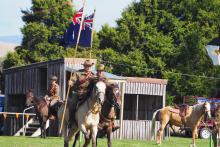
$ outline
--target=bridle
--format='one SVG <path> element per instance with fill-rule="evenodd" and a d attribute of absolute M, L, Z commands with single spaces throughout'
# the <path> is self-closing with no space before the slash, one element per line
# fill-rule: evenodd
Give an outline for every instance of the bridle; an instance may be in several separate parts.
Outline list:
<path fill-rule="evenodd" d="M 208 119 L 208 114 L 210 110 L 207 110 L 206 103 L 203 104 L 204 114 L 205 112 L 204 116 L 204 120 L 207 121 Z"/>
<path fill-rule="evenodd" d="M 113 89 L 116 89 L 116 87 L 118 91 L 119 90 L 118 86 L 114 85 L 111 87 L 111 94 L 113 95 L 109 96 L 113 98 L 110 100 L 107 95 L 106 101 L 108 104 L 117 109 L 120 109 L 120 106 L 117 102 L 117 100 L 121 99 L 120 98 L 120 96 L 119 91 L 116 95 L 115 91 L 117 91 Z"/>
<path fill-rule="evenodd" d="M 94 85 L 93 92 L 95 92 L 95 95 L 91 97 L 93 97 L 90 101 L 92 101 L 93 98 L 96 98 L 94 99 L 96 103 L 97 104 L 95 104 L 91 111 L 93 114 L 97 114 L 96 113 L 101 111 L 101 107 L 103 104 L 104 100 L 102 101 L 103 100 L 99 100 L 101 99 L 97 97 L 102 94 L 104 96 L 105 95 L 105 91 L 103 91 L 97 90 L 99 89 L 95 86 Z M 98 111 L 94 111 L 93 108 L 96 108 L 94 107 L 98 107 Z M 89 101 L 88 99 L 87 102 L 88 107 L 90 107 Z"/>

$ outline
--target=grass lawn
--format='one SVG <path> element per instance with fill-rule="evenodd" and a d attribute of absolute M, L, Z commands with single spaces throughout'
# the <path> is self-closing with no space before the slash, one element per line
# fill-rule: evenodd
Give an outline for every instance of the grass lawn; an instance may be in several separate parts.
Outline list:
<path fill-rule="evenodd" d="M 63 138 L 54 137 L 50 137 L 46 139 L 37 138 L 25 137 L 12 137 L 0 136 L 0 147 L 62 147 L 63 145 Z M 157 147 L 157 146 L 154 141 L 141 141 L 123 140 L 113 140 L 113 147 Z M 163 141 L 161 146 L 159 147 L 189 147 L 190 142 L 191 144 L 191 139 L 189 138 L 172 137 L 168 140 Z M 197 146 L 198 147 L 209 147 L 209 140 L 199 139 L 196 140 Z M 98 142 L 98 146 L 101 147 L 106 147 L 107 145 L 106 143 L 106 139 L 99 139 Z"/>

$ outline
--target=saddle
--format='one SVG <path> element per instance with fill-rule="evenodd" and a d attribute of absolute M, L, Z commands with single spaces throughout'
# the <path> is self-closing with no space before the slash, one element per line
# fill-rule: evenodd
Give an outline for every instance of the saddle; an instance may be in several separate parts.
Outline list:
<path fill-rule="evenodd" d="M 182 123 L 185 124 L 186 122 L 186 116 L 188 113 L 189 106 L 187 104 L 184 104 L 180 105 L 174 105 L 174 107 L 170 109 L 170 111 L 175 113 L 179 114 L 179 115 L 181 118 Z"/>
<path fill-rule="evenodd" d="M 179 110 L 179 116 L 181 117 L 185 117 L 187 115 L 187 111 L 189 107 L 187 104 L 181 104 L 183 105 L 178 105 L 180 106 L 176 105 L 175 104 L 174 108 Z"/>

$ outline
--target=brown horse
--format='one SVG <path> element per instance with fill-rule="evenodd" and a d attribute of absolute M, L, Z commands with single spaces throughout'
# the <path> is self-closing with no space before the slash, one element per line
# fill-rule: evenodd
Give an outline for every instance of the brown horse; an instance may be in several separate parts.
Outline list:
<path fill-rule="evenodd" d="M 26 96 L 26 105 L 29 106 L 34 106 L 36 114 L 39 120 L 41 131 L 41 137 L 47 138 L 46 137 L 46 121 L 49 119 L 50 115 L 51 114 L 57 117 L 57 112 L 59 108 L 62 103 L 60 102 L 56 103 L 53 107 L 54 108 L 49 108 L 49 101 L 46 101 L 44 97 L 35 97 L 33 93 L 33 89 L 32 91 L 31 89 L 27 91 Z"/>
<path fill-rule="evenodd" d="M 49 115 L 49 111 L 48 104 L 44 98 L 42 97 L 35 97 L 33 93 L 33 89 L 32 91 L 31 89 L 27 91 L 26 96 L 26 105 L 29 106 L 34 106 L 36 113 L 37 116 L 39 120 L 40 124 L 41 132 L 41 136 L 42 138 L 46 138 L 46 122 L 48 119 Z"/>
<path fill-rule="evenodd" d="M 106 98 L 103 104 L 100 116 L 100 126 L 97 137 L 98 136 L 102 137 L 106 134 L 107 134 L 107 138 L 108 142 L 107 143 L 108 147 L 111 147 L 112 145 L 112 132 L 116 129 L 114 125 L 115 125 L 114 122 L 116 118 L 116 109 L 120 109 L 121 102 L 121 98 L 120 91 L 118 85 L 114 84 L 110 84 L 112 85 L 107 86 L 106 93 Z"/>
<path fill-rule="evenodd" d="M 165 127 L 168 123 L 172 125 L 179 126 L 183 126 L 183 124 L 181 116 L 178 115 L 180 114 L 173 112 L 174 107 L 168 106 L 154 112 L 152 120 L 151 135 L 153 137 L 155 130 L 155 125 L 156 115 L 159 111 L 160 113 L 159 117 L 160 123 L 160 127 L 157 133 L 157 137 L 156 138 L 157 144 L 161 144 L 161 137 L 163 133 L 163 131 Z M 210 118 L 211 118 L 210 105 L 208 102 L 203 103 L 205 104 L 198 104 L 194 106 L 189 106 L 188 110 L 188 114 L 186 116 L 185 126 L 191 128 L 192 132 L 192 136 L 193 140 L 192 141 L 192 145 L 195 146 L 195 139 L 197 132 L 197 127 L 198 125 L 205 113 L 207 113 Z"/>

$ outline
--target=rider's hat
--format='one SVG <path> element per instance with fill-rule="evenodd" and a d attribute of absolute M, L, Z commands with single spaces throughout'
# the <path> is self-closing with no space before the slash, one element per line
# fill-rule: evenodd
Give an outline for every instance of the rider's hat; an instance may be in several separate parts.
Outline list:
<path fill-rule="evenodd" d="M 97 71 L 104 71 L 105 66 L 102 64 L 101 64 L 97 67 Z"/>
<path fill-rule="evenodd" d="M 55 81 L 57 81 L 59 79 L 55 76 L 51 76 L 50 80 Z"/>
<path fill-rule="evenodd" d="M 85 60 L 84 64 L 81 64 L 85 66 L 91 66 L 95 64 L 93 63 L 89 60 Z"/>

